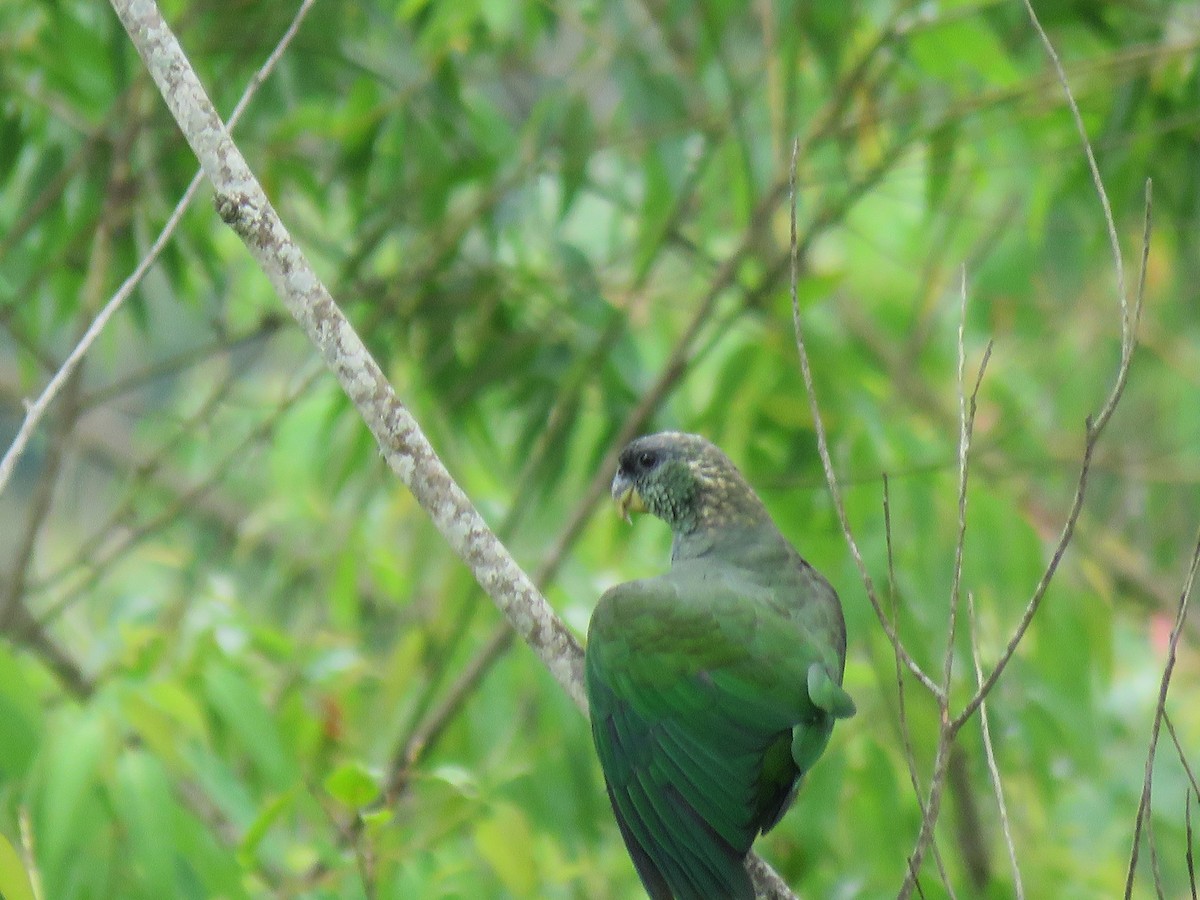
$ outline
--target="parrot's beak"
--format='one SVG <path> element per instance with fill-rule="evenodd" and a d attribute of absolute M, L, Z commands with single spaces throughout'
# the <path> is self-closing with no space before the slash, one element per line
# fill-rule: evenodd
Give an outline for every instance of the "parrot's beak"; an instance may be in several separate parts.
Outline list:
<path fill-rule="evenodd" d="M 637 512 L 645 512 L 646 508 L 642 497 L 633 483 L 619 473 L 614 479 L 612 487 L 612 494 L 619 513 L 627 522 L 631 522 L 631 514 Z"/>

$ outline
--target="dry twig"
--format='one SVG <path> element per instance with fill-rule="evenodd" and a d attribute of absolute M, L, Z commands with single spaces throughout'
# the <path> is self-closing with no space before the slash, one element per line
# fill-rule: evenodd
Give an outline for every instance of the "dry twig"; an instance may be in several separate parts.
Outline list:
<path fill-rule="evenodd" d="M 1171 719 L 1164 707 L 1163 714 L 1163 719 L 1178 755 L 1182 767 L 1190 783 L 1190 788 L 1200 799 L 1200 784 L 1188 761 Z"/>
<path fill-rule="evenodd" d="M 1142 827 L 1149 828 L 1150 802 L 1156 748 L 1162 722 L 1165 715 L 1165 705 L 1171 677 L 1174 669 L 1178 644 L 1186 618 L 1191 594 L 1200 565 L 1200 535 L 1198 535 L 1180 598 L 1176 617 L 1169 640 L 1167 658 L 1162 675 L 1155 709 L 1145 767 L 1143 785 L 1136 816 L 1124 896 L 1128 900 L 1131 896 L 1138 859 Z M 1155 882 L 1161 893 L 1161 881 L 1155 870 Z"/>
<path fill-rule="evenodd" d="M 904 670 L 898 654 L 893 654 L 897 692 L 897 720 L 912 789 L 920 807 L 922 819 L 926 812 L 908 720 L 904 679 Z M 883 484 L 883 508 L 888 580 L 888 598 L 893 627 L 899 636 L 899 617 L 894 564 L 894 550 L 892 540 L 890 490 L 889 477 L 885 472 L 882 476 Z M 952 898 L 954 894 L 937 841 L 935 836 L 930 843 L 941 880 Z M 917 881 L 917 888 L 920 895 L 920 885 Z"/>
<path fill-rule="evenodd" d="M 1054 552 L 1002 654 L 985 679 L 980 668 L 977 690 L 959 713 L 951 718 L 948 699 L 953 671 L 953 651 L 961 577 L 961 565 L 965 533 L 966 465 L 975 400 L 968 416 L 963 396 L 963 322 L 960 316 L 959 343 L 960 432 L 959 449 L 959 530 L 955 551 L 955 574 L 951 593 L 946 654 L 943 660 L 942 684 L 935 683 L 908 654 L 878 600 L 872 581 L 850 528 L 833 468 L 816 397 L 803 333 L 796 286 L 797 268 L 794 179 L 792 186 L 792 306 L 797 348 L 824 471 L 836 512 L 869 600 L 897 657 L 936 699 L 940 709 L 939 736 L 927 802 L 922 802 L 922 825 L 899 897 L 906 898 L 916 885 L 921 856 L 932 837 L 949 755 L 948 748 L 961 727 L 980 706 L 996 684 L 1032 622 L 1074 534 L 1084 500 L 1093 452 L 1123 393 L 1130 370 L 1144 294 L 1151 221 L 1150 183 L 1146 184 L 1146 213 L 1143 233 L 1141 274 L 1134 304 L 1129 304 L 1116 226 L 1089 140 L 1062 67 L 1029 2 L 1025 0 L 1027 11 L 1052 60 L 1075 120 L 1101 206 L 1112 249 L 1121 317 L 1121 355 L 1113 385 L 1098 413 L 1087 420 L 1080 473 L 1072 503 Z M 990 344 L 974 388 L 976 395 L 990 349 Z M 793 180 L 799 147 L 797 142 L 793 147 Z M 1015 851 L 1009 854 L 1015 866 Z"/>
<path fill-rule="evenodd" d="M 790 197 L 791 297 L 794 329 L 802 376 L 805 386 L 817 439 L 818 450 L 838 520 L 859 572 L 869 601 L 897 656 L 922 685 L 936 697 L 941 698 L 941 688 L 919 665 L 904 647 L 881 605 L 872 579 L 850 527 L 839 485 L 834 472 L 826 435 L 815 391 L 815 386 L 803 334 L 798 294 L 799 254 L 796 219 L 796 176 L 800 145 L 798 140 L 793 143 L 791 170 Z"/>
<path fill-rule="evenodd" d="M 1191 804 L 1190 795 L 1185 791 L 1185 838 L 1187 847 L 1186 854 L 1186 863 L 1192 900 L 1197 900 L 1197 882 L 1193 848 L 1194 844 L 1191 817 Z M 1198 803 L 1200 803 L 1200 793 L 1195 794 Z"/>
<path fill-rule="evenodd" d="M 201 170 L 195 175 L 155 240 L 132 273 L 104 306 L 38 397 L 27 406 L 26 414 L 16 435 L 0 462 L 0 494 L 6 488 L 16 462 L 24 452 L 33 433 L 71 374 L 93 345 L 110 320 L 132 294 L 167 245 L 200 186 L 204 174 Z M 263 81 L 269 76 L 293 38 L 314 0 L 304 0 L 288 29 L 264 64 L 252 78 L 230 117 L 228 127 L 232 130 Z"/>
<path fill-rule="evenodd" d="M 982 701 L 979 708 L 982 737 L 990 778 L 997 804 L 1004 838 L 1013 879 L 1016 900 L 1024 900 L 1023 882 L 1017 860 L 1015 846 L 1012 836 L 1000 773 L 995 757 L 986 705 L 986 701 Z M 983 681 L 983 671 L 979 653 L 976 616 L 973 592 L 967 592 L 971 650 L 977 685 L 981 685 Z"/>
<path fill-rule="evenodd" d="M 969 471 L 968 461 L 976 416 L 978 395 L 992 350 L 991 341 L 984 352 L 968 402 L 965 384 L 965 327 L 967 296 L 964 270 L 960 284 L 960 312 L 957 345 L 958 362 L 957 383 L 959 406 L 958 477 L 958 512 L 954 567 L 949 602 L 946 649 L 943 664 L 941 692 L 938 697 L 939 723 L 937 746 L 928 796 L 923 806 L 922 824 L 909 862 L 908 874 L 899 891 L 900 898 L 908 896 L 914 884 L 912 873 L 919 870 L 926 846 L 932 841 L 957 730 L 951 719 L 949 706 L 958 610 L 960 599 L 962 564 L 965 546 L 967 498 Z"/>

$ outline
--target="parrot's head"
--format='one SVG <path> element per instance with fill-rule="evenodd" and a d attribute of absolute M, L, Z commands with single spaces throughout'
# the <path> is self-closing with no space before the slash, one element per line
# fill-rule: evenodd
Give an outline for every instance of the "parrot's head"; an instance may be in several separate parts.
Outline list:
<path fill-rule="evenodd" d="M 688 531 L 700 524 L 714 523 L 719 517 L 737 513 L 758 515 L 762 508 L 736 467 L 722 451 L 702 436 L 679 432 L 663 432 L 634 439 L 620 452 L 617 471 L 612 484 L 612 495 L 622 516 L 629 521 L 633 512 L 648 512 L 663 520 L 675 531 Z"/>

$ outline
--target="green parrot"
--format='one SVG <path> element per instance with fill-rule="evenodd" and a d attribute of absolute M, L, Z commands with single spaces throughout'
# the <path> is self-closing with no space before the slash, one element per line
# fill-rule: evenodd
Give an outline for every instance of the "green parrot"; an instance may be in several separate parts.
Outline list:
<path fill-rule="evenodd" d="M 802 778 L 825 749 L 835 720 L 854 715 L 855 704 L 841 687 L 847 641 L 837 593 L 782 536 L 758 497 L 724 452 L 700 436 L 673 431 L 637 438 L 622 450 L 611 491 L 621 513 L 648 512 L 664 520 L 674 532 L 669 573 L 618 585 L 603 593 L 589 624 L 585 671 L 593 736 L 616 820 L 643 885 L 653 900 L 753 900 L 754 890 L 743 863 L 757 835 L 774 827 L 793 801 Z"/>

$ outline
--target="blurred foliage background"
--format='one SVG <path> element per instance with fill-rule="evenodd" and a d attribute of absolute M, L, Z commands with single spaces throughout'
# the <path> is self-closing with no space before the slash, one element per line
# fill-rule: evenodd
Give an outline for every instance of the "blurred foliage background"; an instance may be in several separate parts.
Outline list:
<path fill-rule="evenodd" d="M 999 655 L 1048 559 L 1077 479 L 1085 422 L 1110 388 L 1119 357 L 1119 310 L 1103 216 L 1059 84 L 1020 3 L 953 0 L 537 2 L 517 0 L 320 0 L 234 135 L 283 216 L 462 485 L 578 634 L 604 586 L 663 569 L 670 536 L 658 522 L 626 527 L 588 488 L 621 431 L 679 428 L 708 434 L 743 467 L 788 535 L 842 593 L 851 636 L 847 683 L 859 706 L 762 852 L 804 897 L 884 897 L 897 891 L 921 820 L 899 734 L 895 664 L 834 519 L 797 363 L 788 286 L 787 174 L 793 139 L 799 137 L 800 302 L 833 457 L 870 572 L 888 585 L 881 474 L 889 475 L 898 628 L 926 669 L 941 669 L 956 528 L 956 345 L 961 274 L 965 269 L 967 372 L 996 341 L 980 396 L 964 565 L 986 666 Z M 641 897 L 606 801 L 585 722 L 525 647 L 510 647 L 500 617 L 379 458 L 366 430 L 205 196 L 61 397 L 0 502 L 0 831 L 35 870 L 46 898 Z M 1032 897 L 1112 897 L 1122 891 L 1159 678 L 1200 511 L 1200 64 L 1200 2 L 1042 0 L 1035 5 L 1065 64 L 1109 192 L 1134 284 L 1147 176 L 1154 179 L 1154 228 L 1139 346 L 1126 396 L 1096 454 L 1087 504 L 1061 573 L 988 707 L 1019 865 Z M 0 446 L 104 301 L 137 264 L 197 167 L 108 5 L 76 0 L 0 4 Z M 936 839 L 957 897 L 1011 897 L 1014 890 L 976 720 L 960 738 Z M 163 10 L 225 115 L 294 15 L 296 4 L 170 0 Z M 1188 893 L 1185 768 L 1164 733 L 1135 896 L 1151 895 L 1150 840 L 1167 897 Z M 1200 761 L 1198 630 L 1186 630 L 1168 711 L 1193 770 Z M 918 772 L 929 777 L 937 707 L 912 684 L 906 692 Z M 958 704 L 974 685 L 966 639 L 956 654 Z M 920 874 L 925 897 L 949 896 L 930 859 Z"/>

